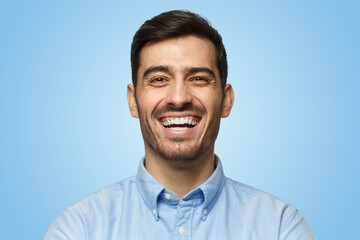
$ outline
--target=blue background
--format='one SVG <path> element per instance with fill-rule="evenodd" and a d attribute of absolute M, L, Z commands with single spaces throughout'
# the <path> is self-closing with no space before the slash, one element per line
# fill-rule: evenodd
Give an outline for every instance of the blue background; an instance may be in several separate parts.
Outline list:
<path fill-rule="evenodd" d="M 131 80 L 129 53 L 133 34 L 145 20 L 161 12 L 174 9 L 188 9 L 199 13 L 209 19 L 222 35 L 227 48 L 229 65 L 229 80 L 235 91 L 235 105 L 229 118 L 223 120 L 215 151 L 221 157 L 227 176 L 271 193 L 291 203 L 303 213 L 318 239 L 354 239 L 358 238 L 360 189 L 359 185 L 360 155 L 360 98 L 359 1 L 225 1 L 136 1 L 131 2 L 107 1 L 1 1 L 0 6 L 0 185 L 0 227 L 1 239 L 42 239 L 51 223 L 64 208 L 99 189 L 136 173 L 138 163 L 144 153 L 138 121 L 130 116 L 126 100 L 126 86 Z"/>

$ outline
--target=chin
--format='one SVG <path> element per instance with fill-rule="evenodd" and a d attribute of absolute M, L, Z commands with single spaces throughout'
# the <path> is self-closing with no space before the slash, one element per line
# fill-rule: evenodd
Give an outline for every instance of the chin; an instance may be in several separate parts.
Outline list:
<path fill-rule="evenodd" d="M 196 147 L 193 145 L 185 144 L 181 142 L 178 142 L 174 141 L 170 146 L 166 147 L 153 148 L 154 152 L 155 152 L 162 158 L 167 161 L 173 162 L 180 163 L 192 162 L 198 160 L 206 151 L 204 148 L 200 147 Z"/>

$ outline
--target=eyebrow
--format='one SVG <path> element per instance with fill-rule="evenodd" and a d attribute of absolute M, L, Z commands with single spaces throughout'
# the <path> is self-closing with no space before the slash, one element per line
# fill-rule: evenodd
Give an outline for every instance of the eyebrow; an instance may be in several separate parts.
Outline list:
<path fill-rule="evenodd" d="M 187 68 L 187 74 L 192 75 L 190 74 L 201 73 L 206 73 L 210 74 L 213 78 L 216 78 L 214 71 L 211 70 L 211 69 L 204 67 L 190 67 L 192 68 Z"/>
<path fill-rule="evenodd" d="M 157 66 L 151 67 L 146 70 L 143 75 L 143 79 L 144 79 L 150 74 L 156 72 L 161 72 L 170 73 L 170 67 L 166 66 L 161 65 Z"/>
<path fill-rule="evenodd" d="M 206 73 L 210 74 L 213 78 L 216 78 L 214 71 L 206 67 L 189 67 L 187 68 L 186 69 L 186 74 L 189 75 L 199 73 Z M 143 79 L 144 79 L 150 74 L 156 72 L 160 72 L 171 73 L 171 67 L 162 65 L 158 65 L 160 66 L 154 66 L 149 68 L 145 71 L 143 75 Z"/>

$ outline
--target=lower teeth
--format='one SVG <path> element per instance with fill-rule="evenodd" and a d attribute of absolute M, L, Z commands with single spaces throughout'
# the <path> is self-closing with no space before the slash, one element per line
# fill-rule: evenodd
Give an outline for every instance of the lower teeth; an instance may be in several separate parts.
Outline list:
<path fill-rule="evenodd" d="M 177 130 L 186 130 L 190 128 L 185 127 L 171 127 L 168 129 Z"/>

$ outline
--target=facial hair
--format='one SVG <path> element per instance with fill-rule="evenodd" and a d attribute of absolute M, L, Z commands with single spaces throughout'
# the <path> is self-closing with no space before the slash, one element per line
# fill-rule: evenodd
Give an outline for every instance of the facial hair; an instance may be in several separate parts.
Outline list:
<path fill-rule="evenodd" d="M 208 151 L 213 148 L 216 139 L 218 134 L 220 123 L 220 111 L 215 111 L 213 116 L 208 116 L 213 118 L 208 120 L 209 124 L 205 130 L 204 137 L 200 143 L 201 144 L 191 145 L 187 144 L 185 137 L 174 137 L 170 139 L 172 142 L 171 146 L 165 146 L 168 144 L 162 144 L 162 140 L 155 129 L 152 129 L 152 125 L 147 121 L 151 121 L 161 114 L 169 112 L 176 112 L 191 111 L 200 115 L 203 116 L 206 112 L 204 108 L 196 106 L 190 103 L 186 103 L 179 107 L 169 104 L 153 111 L 151 120 L 146 118 L 138 104 L 137 103 L 138 108 L 140 124 L 144 142 L 149 148 L 161 158 L 171 162 L 188 162 L 195 161 Z"/>

